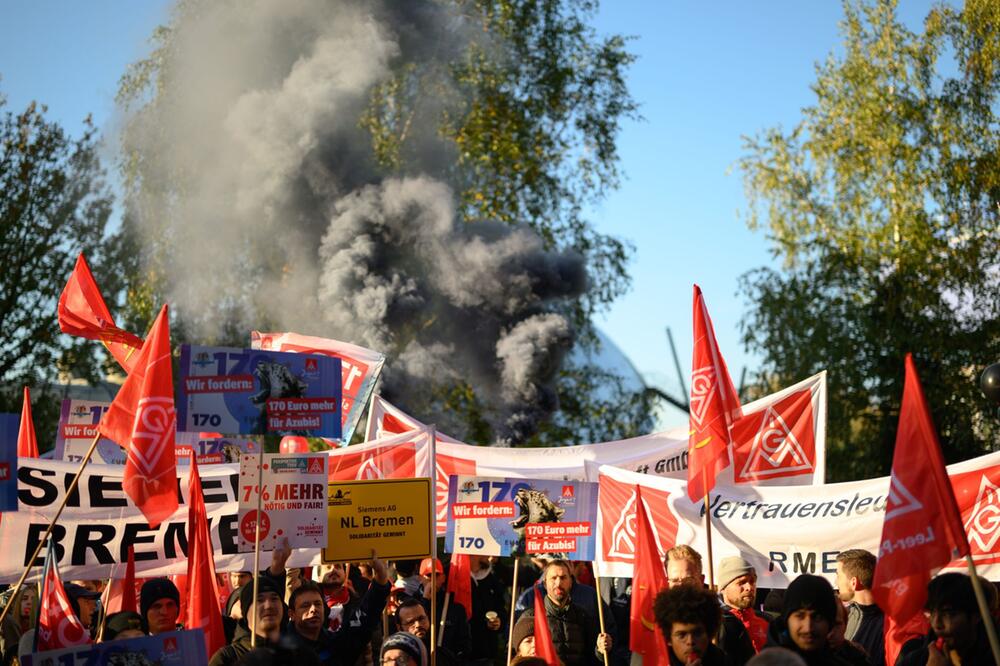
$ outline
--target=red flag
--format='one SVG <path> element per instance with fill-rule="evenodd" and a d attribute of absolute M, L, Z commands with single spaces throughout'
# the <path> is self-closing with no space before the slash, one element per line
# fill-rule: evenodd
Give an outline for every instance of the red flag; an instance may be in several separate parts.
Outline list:
<path fill-rule="evenodd" d="M 688 483 L 688 495 L 693 502 L 700 502 L 714 486 L 716 475 L 730 464 L 731 426 L 741 415 L 740 402 L 724 360 L 719 350 L 714 331 L 700 288 L 694 284 L 693 329 L 694 339 L 690 396 L 690 419 Z"/>
<path fill-rule="evenodd" d="M 164 304 L 151 329 L 147 341 L 135 360 L 135 366 L 102 419 L 98 427 L 101 434 L 127 449 L 127 457 L 123 480 L 123 489 L 143 513 L 151 527 L 155 528 L 177 510 L 175 442 L 176 415 L 174 406 L 169 326 L 167 306 Z"/>
<path fill-rule="evenodd" d="M 544 602 L 546 594 L 544 587 L 538 584 L 535 588 L 534 601 L 534 641 L 536 656 L 544 659 L 549 666 L 560 666 L 560 661 L 555 649 L 548 621 Z"/>
<path fill-rule="evenodd" d="M 883 634 L 886 664 L 895 664 L 903 645 L 908 641 L 914 638 L 923 638 L 930 629 L 928 620 L 923 613 L 917 613 L 902 625 L 897 625 L 891 616 L 885 614 Z"/>
<path fill-rule="evenodd" d="M 446 588 L 447 592 L 452 593 L 454 601 L 464 607 L 467 619 L 472 619 L 472 590 L 471 567 L 469 555 L 460 553 L 454 553 L 451 558 Z"/>
<path fill-rule="evenodd" d="M 134 547 L 129 545 L 128 554 L 124 579 L 113 578 L 102 594 L 102 606 L 105 610 L 105 617 L 114 613 L 124 611 L 138 612 L 137 600 L 139 589 L 136 583 L 135 572 Z"/>
<path fill-rule="evenodd" d="M 207 515 L 196 458 L 192 452 L 189 483 L 188 530 L 189 539 L 187 577 L 187 608 L 184 624 L 186 629 L 201 628 L 204 632 L 207 654 L 212 656 L 227 643 L 220 609 L 213 548 L 210 538 Z"/>
<path fill-rule="evenodd" d="M 29 388 L 25 386 L 23 391 L 24 395 L 17 444 L 17 453 L 18 457 L 23 457 L 38 458 L 39 454 L 32 414 Z"/>
<path fill-rule="evenodd" d="M 636 485 L 636 515 L 635 522 L 636 538 L 633 589 L 630 612 L 630 651 L 642 655 L 644 666 L 656 666 L 669 664 L 668 653 L 664 637 L 658 629 L 653 613 L 653 603 L 657 593 L 669 587 L 664 565 L 663 555 L 659 551 L 640 486 Z"/>
<path fill-rule="evenodd" d="M 50 539 L 45 565 L 36 638 L 35 652 L 60 649 L 87 644 L 91 642 L 88 629 L 84 627 L 72 608 L 69 598 L 59 577 L 53 543 Z"/>
<path fill-rule="evenodd" d="M 911 355 L 907 354 L 905 360 L 905 380 L 890 482 L 872 591 L 879 607 L 899 626 L 907 624 L 913 616 L 920 613 L 926 600 L 927 586 L 933 570 L 969 553 L 969 545 L 928 408 Z"/>
<path fill-rule="evenodd" d="M 135 362 L 135 352 L 143 346 L 142 339 L 116 326 L 82 252 L 78 257 L 75 267 L 59 299 L 58 306 L 58 319 L 60 328 L 64 333 L 88 339 L 101 341 L 126 372 L 131 372 Z"/>

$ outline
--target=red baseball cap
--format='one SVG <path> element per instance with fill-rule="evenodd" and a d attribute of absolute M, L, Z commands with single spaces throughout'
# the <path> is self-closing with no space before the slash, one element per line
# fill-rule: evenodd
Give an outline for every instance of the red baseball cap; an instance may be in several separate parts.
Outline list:
<path fill-rule="evenodd" d="M 421 561 L 419 572 L 420 576 L 427 576 L 431 573 L 432 567 L 432 560 L 433 562 L 433 568 L 436 573 L 444 575 L 443 565 L 440 560 L 436 558 L 432 559 L 430 558 L 426 558 Z"/>

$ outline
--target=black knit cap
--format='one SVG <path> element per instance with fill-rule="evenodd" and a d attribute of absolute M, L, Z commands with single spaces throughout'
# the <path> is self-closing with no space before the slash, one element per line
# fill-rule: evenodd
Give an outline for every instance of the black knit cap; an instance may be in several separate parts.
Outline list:
<path fill-rule="evenodd" d="M 272 592 L 276 594 L 283 600 L 284 594 L 284 589 L 274 579 L 267 576 L 259 576 L 257 594 L 268 592 Z M 252 579 L 243 586 L 240 596 L 240 600 L 243 617 L 247 618 L 249 610 L 255 601 L 254 596 L 254 587 Z"/>
<path fill-rule="evenodd" d="M 113 640 L 121 633 L 128 630 L 138 630 L 142 631 L 142 620 L 137 613 L 129 611 L 124 611 L 110 614 L 105 623 L 105 627 L 103 635 L 104 640 L 108 641 Z"/>
<path fill-rule="evenodd" d="M 150 608 L 158 601 L 165 598 L 172 599 L 180 609 L 180 597 L 179 592 L 175 585 L 169 579 L 163 578 L 156 578 L 146 581 L 143 585 L 140 592 L 140 613 L 144 626 L 147 621 L 147 614 Z"/>
<path fill-rule="evenodd" d="M 811 609 L 832 623 L 836 621 L 836 607 L 837 601 L 830 583 L 824 578 L 814 575 L 802 574 L 790 583 L 785 593 L 784 598 L 782 618 L 786 621 L 790 614 L 801 609 Z"/>

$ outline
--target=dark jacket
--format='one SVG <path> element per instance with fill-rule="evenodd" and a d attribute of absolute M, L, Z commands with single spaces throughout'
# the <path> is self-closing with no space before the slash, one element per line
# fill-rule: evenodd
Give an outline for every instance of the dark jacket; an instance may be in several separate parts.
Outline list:
<path fill-rule="evenodd" d="M 495 573 L 491 572 L 481 580 L 472 579 L 472 616 L 469 622 L 471 637 L 471 649 L 470 658 L 475 659 L 495 658 L 499 652 L 501 631 L 490 630 L 487 626 L 486 613 L 491 611 L 497 613 L 503 623 L 507 618 L 505 611 L 505 588 Z"/>
<path fill-rule="evenodd" d="M 323 666 L 350 666 L 357 662 L 370 638 L 370 631 L 360 628 L 352 629 L 344 625 L 336 632 L 332 632 L 325 628 L 321 629 L 319 637 L 314 641 L 298 633 L 294 625 L 290 623 L 283 638 L 287 637 L 286 643 L 293 646 L 300 646 L 308 649 L 315 653 Z"/>
<path fill-rule="evenodd" d="M 209 666 L 236 666 L 240 661 L 242 657 L 251 651 L 251 638 L 249 632 L 239 632 L 233 642 L 221 648 L 214 654 L 209 662 Z M 277 648 L 279 643 L 273 643 L 261 638 L 258 635 L 257 647 Z"/>
<path fill-rule="evenodd" d="M 547 596 L 544 600 L 545 609 L 553 644 L 560 659 L 567 666 L 594 665 L 599 663 L 603 664 L 603 659 L 596 649 L 596 645 L 599 629 L 597 621 L 571 600 L 566 606 L 558 607 Z M 523 616 L 534 617 L 534 606 L 524 611 Z"/>
<path fill-rule="evenodd" d="M 727 654 L 717 646 L 710 643 L 704 655 L 702 655 L 701 660 L 703 666 L 734 666 L 733 662 Z M 673 652 L 673 650 L 668 647 L 670 666 L 687 666 L 679 660 Z"/>
<path fill-rule="evenodd" d="M 871 666 L 885 666 L 884 627 L 884 615 L 881 609 L 876 605 L 863 605 L 855 603 L 850 603 L 847 608 L 848 616 L 845 637 L 849 640 L 859 644 L 867 654 Z"/>
<path fill-rule="evenodd" d="M 452 598 L 449 602 L 444 627 L 443 645 L 462 663 L 466 661 L 471 651 L 471 635 L 465 608 L 461 604 L 456 602 Z M 440 629 L 441 614 L 444 609 L 445 590 L 438 590 L 436 608 L 434 617 Z M 421 602 L 429 618 L 431 617 L 430 600 L 420 597 Z"/>
<path fill-rule="evenodd" d="M 729 658 L 734 666 L 742 666 L 756 654 L 751 638 L 741 619 L 732 613 L 727 605 L 722 605 L 722 622 L 720 626 L 717 643 L 722 650 Z"/>
<path fill-rule="evenodd" d="M 850 661 L 836 654 L 827 646 L 820 650 L 805 652 L 799 649 L 790 636 L 785 622 L 781 617 L 772 621 L 769 630 L 767 647 L 784 647 L 796 653 L 806 662 L 807 666 L 852 666 Z"/>
<path fill-rule="evenodd" d="M 962 666 L 995 666 L 990 645 L 985 631 L 981 624 L 977 628 L 976 640 L 968 653 L 962 655 Z M 936 636 L 931 630 L 927 636 L 919 640 L 918 646 L 912 649 L 911 642 L 907 642 L 904 650 L 910 649 L 902 653 L 897 659 L 895 666 L 924 666 L 927 662 L 929 650 L 927 646 L 937 641 Z"/>

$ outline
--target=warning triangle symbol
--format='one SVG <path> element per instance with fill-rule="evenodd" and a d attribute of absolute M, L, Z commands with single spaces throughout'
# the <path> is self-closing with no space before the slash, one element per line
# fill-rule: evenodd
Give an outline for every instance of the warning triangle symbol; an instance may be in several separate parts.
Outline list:
<path fill-rule="evenodd" d="M 900 481 L 894 474 L 891 478 L 889 491 L 886 504 L 886 508 L 885 521 L 889 521 L 911 512 L 923 509 L 924 507 Z"/>
<path fill-rule="evenodd" d="M 741 480 L 747 480 L 795 471 L 809 471 L 814 469 L 813 464 L 780 413 L 769 406 L 765 412 L 746 461 L 740 473 Z"/>

